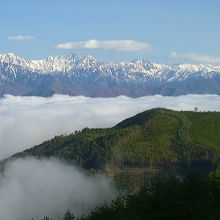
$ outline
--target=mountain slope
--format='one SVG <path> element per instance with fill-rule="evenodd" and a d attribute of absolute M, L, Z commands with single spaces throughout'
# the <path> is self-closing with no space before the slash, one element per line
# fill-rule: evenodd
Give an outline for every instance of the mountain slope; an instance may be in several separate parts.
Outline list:
<path fill-rule="evenodd" d="M 112 162 L 121 166 L 125 166 L 129 165 L 136 166 L 148 166 L 151 161 L 152 165 L 162 161 L 172 162 L 200 160 L 211 160 L 218 157 L 220 150 L 220 112 L 199 112 L 181 111 L 181 112 L 159 108 L 146 111 L 121 122 L 112 128 L 104 129 L 92 129 L 86 128 L 73 134 L 66 136 L 58 136 L 37 146 L 15 155 L 24 156 L 28 155 L 52 157 L 53 156 L 76 162 L 82 166 L 88 168 L 103 168 L 106 162 Z M 102 160 L 103 163 L 93 164 L 87 164 L 80 159 L 87 160 Z M 94 153 L 94 158 L 91 157 Z"/>
<path fill-rule="evenodd" d="M 220 112 L 180 112 L 164 109 L 152 109 L 125 120 L 112 128 L 104 129 L 92 129 L 86 128 L 73 134 L 66 136 L 60 136 L 20 153 L 15 154 L 12 158 L 31 156 L 42 157 L 55 157 L 75 164 L 89 170 L 97 172 L 105 172 L 107 175 L 112 176 L 123 187 L 127 186 L 135 188 L 137 184 L 144 181 L 146 175 L 160 171 L 168 170 L 179 175 L 183 175 L 190 170 L 200 171 L 206 173 L 213 169 L 220 161 Z"/>
<path fill-rule="evenodd" d="M 171 66 L 160 64 L 152 63 L 145 60 L 138 59 L 128 62 L 123 62 L 116 64 L 109 62 L 102 62 L 90 56 L 80 57 L 75 55 L 63 57 L 49 57 L 44 60 L 27 60 L 10 53 L 5 55 L 0 55 L 0 96 L 7 93 L 15 95 L 32 95 L 47 96 L 56 93 L 75 95 L 84 95 L 92 97 L 101 96 L 107 97 L 111 96 L 124 95 L 135 97 L 152 94 L 173 95 L 178 95 L 190 93 L 211 93 L 220 94 L 220 66 L 214 66 L 202 64 L 196 65 L 182 64 Z"/>

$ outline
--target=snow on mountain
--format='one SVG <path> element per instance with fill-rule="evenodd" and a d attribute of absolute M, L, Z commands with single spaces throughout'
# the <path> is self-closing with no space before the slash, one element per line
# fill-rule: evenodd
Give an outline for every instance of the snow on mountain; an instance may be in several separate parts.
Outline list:
<path fill-rule="evenodd" d="M 122 94 L 127 94 L 126 91 L 132 89 L 132 91 L 142 94 L 155 93 L 158 91 L 163 94 L 163 88 L 167 88 L 167 84 L 172 83 L 173 88 L 168 88 L 173 91 L 181 90 L 174 86 L 174 83 L 187 81 L 194 82 L 190 88 L 190 92 L 194 91 L 193 88 L 199 86 L 195 84 L 195 80 L 210 80 L 214 78 L 213 84 L 217 90 L 219 86 L 218 81 L 220 77 L 220 65 L 216 66 L 205 64 L 181 64 L 170 66 L 162 64 L 153 63 L 141 58 L 132 61 L 122 62 L 117 64 L 110 62 L 99 61 L 91 56 L 80 57 L 76 55 L 66 56 L 51 57 L 41 60 L 28 60 L 11 53 L 3 55 L 0 55 L 0 86 L 0 95 L 7 92 L 9 82 L 14 82 L 21 91 L 31 91 L 32 87 L 37 87 L 33 90 L 41 89 L 45 90 L 45 84 L 48 89 L 57 90 L 59 87 L 59 92 L 63 93 L 72 94 L 72 90 L 74 90 L 73 94 L 75 94 L 75 88 L 83 93 L 83 89 L 88 88 L 96 94 L 95 90 L 97 86 L 106 88 L 111 95 L 113 86 L 115 88 L 113 93 Z M 184 94 L 187 90 L 186 85 L 184 85 Z M 14 91 L 10 83 L 10 91 Z M 205 82 L 200 83 L 200 85 L 205 85 Z M 28 86 L 24 84 L 29 82 Z M 204 91 L 210 91 L 208 90 L 204 88 Z M 69 89 L 65 88 L 66 85 Z M 202 90 L 200 87 L 199 92 Z"/>
<path fill-rule="evenodd" d="M 91 56 L 80 57 L 76 55 L 68 56 L 63 56 L 54 57 L 50 56 L 43 60 L 27 60 L 16 55 L 12 53 L 9 53 L 4 55 L 0 55 L 0 65 L 7 64 L 14 68 L 21 67 L 29 71 L 43 73 L 67 73 L 71 71 L 78 70 L 92 70 L 93 72 L 98 71 L 105 75 L 113 75 L 117 72 L 123 72 L 127 75 L 134 75 L 138 73 L 141 73 L 146 76 L 159 77 L 169 80 L 171 79 L 173 80 L 182 76 L 186 77 L 186 76 L 191 74 L 200 72 L 203 76 L 210 73 L 220 73 L 220 66 L 213 66 L 205 64 L 180 64 L 172 66 L 169 66 L 161 64 L 152 63 L 144 59 L 138 59 L 128 62 L 123 62 L 116 64 L 109 62 L 105 62 L 99 61 Z M 173 78 L 168 74 L 171 73 L 174 72 Z"/>

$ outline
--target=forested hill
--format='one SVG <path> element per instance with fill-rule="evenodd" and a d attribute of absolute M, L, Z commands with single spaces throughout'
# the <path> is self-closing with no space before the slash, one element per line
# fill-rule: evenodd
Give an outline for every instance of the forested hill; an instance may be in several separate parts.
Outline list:
<path fill-rule="evenodd" d="M 220 112 L 204 112 L 176 111 L 159 108 L 146 111 L 123 121 L 112 128 L 104 129 L 92 129 L 86 128 L 73 134 L 66 136 L 58 136 L 37 146 L 15 155 L 13 157 L 35 156 L 38 157 L 55 157 L 78 165 L 84 168 L 97 172 L 104 172 L 108 175 L 114 177 L 120 181 L 124 179 L 129 182 L 132 175 L 132 181 L 139 181 L 138 178 L 143 178 L 148 173 L 164 170 L 172 171 L 181 175 L 193 169 L 206 173 L 215 167 L 220 161 Z"/>

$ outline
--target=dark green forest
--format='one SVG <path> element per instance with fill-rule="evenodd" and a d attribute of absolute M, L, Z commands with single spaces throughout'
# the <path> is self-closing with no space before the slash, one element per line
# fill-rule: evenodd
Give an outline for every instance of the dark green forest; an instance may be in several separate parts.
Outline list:
<path fill-rule="evenodd" d="M 159 108 L 146 111 L 123 121 L 112 128 L 102 129 L 95 129 L 85 128 L 70 135 L 66 136 L 58 136 L 39 145 L 14 155 L 10 159 L 21 157 L 32 156 L 39 158 L 45 158 L 54 157 L 72 164 L 82 167 L 90 173 L 103 173 L 113 179 L 119 189 L 129 192 L 137 192 L 143 185 L 145 179 L 155 175 L 159 172 L 168 172 L 174 175 L 184 176 L 191 171 L 207 174 L 218 166 L 220 159 L 220 112 L 206 112 L 176 111 Z"/>
<path fill-rule="evenodd" d="M 199 174 L 193 173 L 188 174 L 184 179 L 180 180 L 173 176 L 165 177 L 158 176 L 151 184 L 145 186 L 137 193 L 129 195 L 123 195 L 119 196 L 109 204 L 102 204 L 88 214 L 88 215 L 77 218 L 68 210 L 64 215 L 63 220 L 125 220 L 178 220 L 216 220 L 220 219 L 220 168 L 218 168 L 207 176 Z M 46 215 L 42 220 L 51 220 Z"/>
<path fill-rule="evenodd" d="M 98 207 L 87 216 L 79 219 L 84 220 L 99 220 L 103 219 L 114 220 L 118 219 L 123 220 L 133 220 L 131 219 L 140 220 L 181 220 L 215 220 L 220 219 L 220 173 L 218 168 L 216 171 L 207 176 L 205 176 L 193 173 L 189 174 L 182 180 L 172 177 L 167 178 L 156 181 L 152 184 L 141 189 L 138 193 L 127 196 L 121 196 L 116 199 L 110 204 L 105 204 Z"/>

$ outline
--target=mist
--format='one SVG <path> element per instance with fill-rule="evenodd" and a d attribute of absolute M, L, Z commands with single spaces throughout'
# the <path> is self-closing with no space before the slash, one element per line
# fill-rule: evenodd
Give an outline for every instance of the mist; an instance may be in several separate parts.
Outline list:
<path fill-rule="evenodd" d="M 64 213 L 69 209 L 77 216 L 87 213 L 101 203 L 110 201 L 116 194 L 109 180 L 104 177 L 88 177 L 76 168 L 67 165 L 54 159 L 46 160 L 39 160 L 32 158 L 20 159 L 8 163 L 4 171 L 0 176 L 0 219 L 5 220 L 31 220 L 32 216 L 36 220 L 42 219 L 45 215 L 49 216 L 55 220 L 63 217 Z"/>
<path fill-rule="evenodd" d="M 216 95 L 188 95 L 176 97 L 166 97 L 158 95 L 152 96 L 147 96 L 139 98 L 130 98 L 122 96 L 111 98 L 90 98 L 81 96 L 73 97 L 62 95 L 55 95 L 49 98 L 39 97 L 23 97 L 7 95 L 0 99 L 0 159 L 5 158 L 17 152 L 41 143 L 46 140 L 53 138 L 55 135 L 68 134 L 85 127 L 94 128 L 98 127 L 103 128 L 112 126 L 124 119 L 145 110 L 157 107 L 164 107 L 177 110 L 193 110 L 196 106 L 201 111 L 220 111 L 220 96 Z"/>

